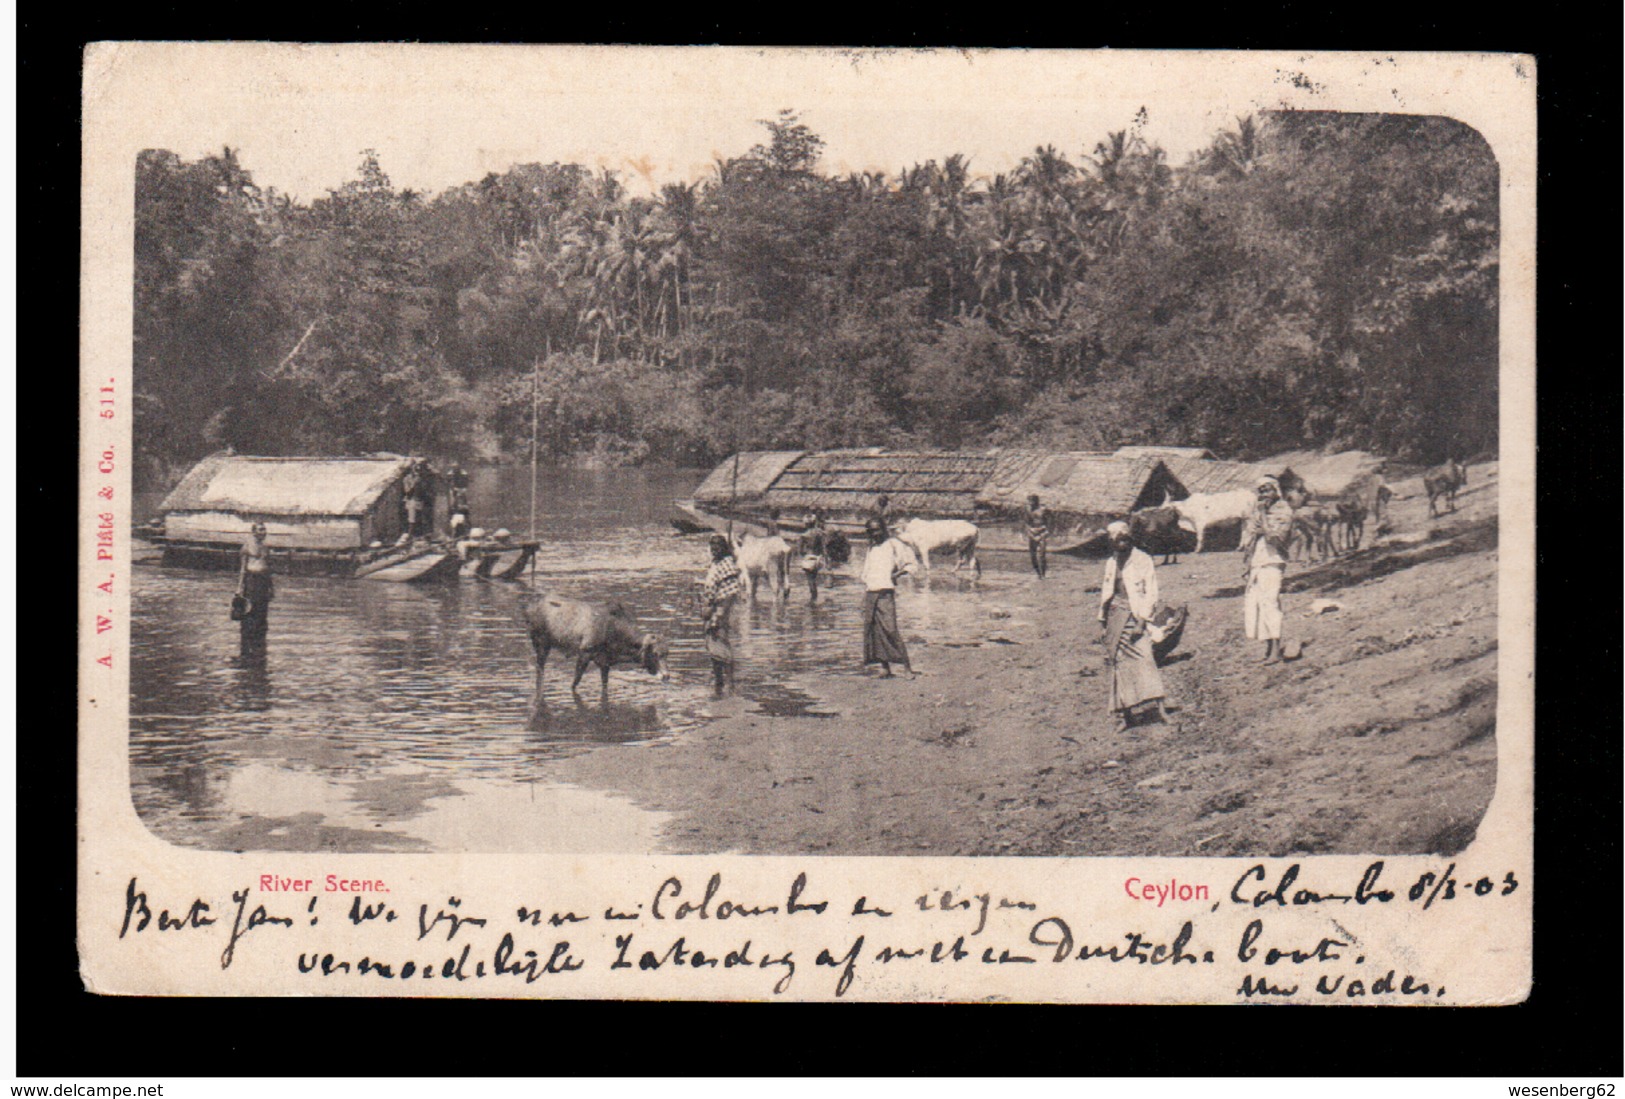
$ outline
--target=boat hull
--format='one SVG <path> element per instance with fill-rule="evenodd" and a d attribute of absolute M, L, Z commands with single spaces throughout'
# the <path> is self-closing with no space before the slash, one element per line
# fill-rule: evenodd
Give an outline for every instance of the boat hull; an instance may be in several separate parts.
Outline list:
<path fill-rule="evenodd" d="M 364 566 L 355 573 L 358 578 L 382 582 L 407 583 L 423 583 L 454 577 L 461 563 L 455 554 L 441 550 L 431 550 L 405 556 L 399 559 L 387 559 Z"/>
<path fill-rule="evenodd" d="M 492 558 L 492 563 L 487 573 L 489 577 L 496 579 L 513 579 L 519 576 L 534 558 L 538 548 L 534 543 L 514 550 L 503 551 Z"/>
<path fill-rule="evenodd" d="M 541 544 L 535 541 L 515 542 L 505 541 L 469 546 L 464 557 L 443 543 L 419 543 L 409 549 L 390 547 L 335 551 L 270 546 L 273 571 L 278 575 L 350 578 L 374 578 L 387 571 L 381 579 L 414 582 L 450 580 L 460 576 L 470 579 L 508 579 L 519 575 L 530 563 Z M 235 544 L 194 542 L 145 533 L 138 544 L 150 548 L 141 560 L 156 560 L 166 567 L 217 571 L 236 570 L 240 565 L 241 546 Z"/>

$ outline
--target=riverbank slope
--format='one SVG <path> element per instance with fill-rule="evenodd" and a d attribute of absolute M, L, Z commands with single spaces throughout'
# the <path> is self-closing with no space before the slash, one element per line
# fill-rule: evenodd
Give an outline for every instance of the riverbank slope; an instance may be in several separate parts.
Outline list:
<path fill-rule="evenodd" d="M 1165 674 L 1173 722 L 1114 734 L 1095 615 L 1100 563 L 1081 562 L 1029 581 L 1019 621 L 989 621 L 989 631 L 1017 643 L 954 648 L 910 642 L 922 677 L 887 680 L 831 673 L 810 686 L 832 717 L 769 716 L 738 699 L 719 703 L 711 723 L 674 741 L 636 752 L 594 752 L 560 762 L 560 778 L 619 793 L 674 816 L 662 840 L 673 851 L 842 855 L 1258 855 L 1455 852 L 1470 842 L 1495 790 L 1496 759 L 1498 483 L 1494 464 L 1474 467 L 1456 512 L 1432 520 L 1418 480 L 1398 482 L 1390 536 L 1350 556 L 1288 570 L 1287 633 L 1305 644 L 1301 661 L 1264 665 L 1241 633 L 1241 568 L 1236 553 L 1189 554 L 1158 572 L 1164 601 L 1189 605 L 1190 625 Z M 1311 615 L 1314 600 L 1333 600 L 1338 608 Z"/>

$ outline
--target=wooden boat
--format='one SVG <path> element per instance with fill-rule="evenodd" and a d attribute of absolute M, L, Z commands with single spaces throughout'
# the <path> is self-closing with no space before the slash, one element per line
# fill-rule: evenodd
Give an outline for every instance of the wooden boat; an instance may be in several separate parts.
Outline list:
<path fill-rule="evenodd" d="M 530 563 L 539 548 L 538 543 L 530 542 L 511 549 L 503 550 L 490 556 L 492 563 L 486 575 L 495 579 L 512 579 L 518 577 Z"/>
<path fill-rule="evenodd" d="M 538 541 L 513 542 L 506 540 L 491 540 L 475 543 L 460 543 L 459 574 L 463 579 L 511 579 L 520 574 L 534 557 L 540 546 Z"/>
<path fill-rule="evenodd" d="M 226 570 L 239 568 L 241 550 L 255 522 L 265 525 L 273 572 L 284 575 L 320 575 L 418 583 L 454 579 L 460 572 L 473 578 L 518 575 L 534 556 L 539 542 L 485 539 L 458 553 L 451 542 L 420 540 L 404 544 L 403 482 L 414 461 L 398 455 L 378 454 L 362 457 L 270 458 L 219 453 L 199 461 L 163 502 L 159 517 L 137 528 L 133 534 L 160 553 L 165 566 Z"/>
<path fill-rule="evenodd" d="M 686 535 L 705 534 L 715 529 L 714 524 L 715 520 L 696 507 L 693 500 L 674 500 L 674 507 L 679 514 L 670 520 L 672 527 L 680 534 Z"/>
<path fill-rule="evenodd" d="M 869 448 L 815 452 L 787 451 L 744 452 L 723 460 L 694 492 L 693 500 L 675 502 L 680 514 L 712 530 L 750 528 L 777 509 L 781 530 L 796 530 L 815 510 L 823 513 L 828 528 L 859 536 L 883 496 L 892 518 L 965 519 L 980 529 L 979 548 L 993 552 L 1027 553 L 1024 517 L 1028 495 L 1039 495 L 1050 516 L 1049 552 L 1084 554 L 1104 552 L 1104 526 L 1135 511 L 1189 494 L 1159 453 L 1053 452 L 898 452 Z M 1216 463 L 1181 453 L 1193 462 Z"/>
<path fill-rule="evenodd" d="M 396 557 L 381 559 L 358 568 L 355 573 L 356 578 L 399 583 L 422 583 L 449 578 L 457 574 L 460 562 L 456 554 L 443 548 L 436 547 L 410 551 Z"/>

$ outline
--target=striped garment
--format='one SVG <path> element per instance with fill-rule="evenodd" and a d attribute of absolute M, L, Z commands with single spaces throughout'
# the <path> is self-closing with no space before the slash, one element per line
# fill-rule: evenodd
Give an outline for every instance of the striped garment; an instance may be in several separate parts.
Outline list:
<path fill-rule="evenodd" d="M 741 571 L 734 557 L 725 557 L 713 562 L 709 568 L 702 583 L 702 594 L 708 603 L 714 605 L 741 594 L 744 590 Z"/>

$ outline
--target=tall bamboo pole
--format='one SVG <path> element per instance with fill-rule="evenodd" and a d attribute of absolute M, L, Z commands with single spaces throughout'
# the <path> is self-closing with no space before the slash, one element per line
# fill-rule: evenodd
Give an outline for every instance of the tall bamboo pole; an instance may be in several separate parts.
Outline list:
<path fill-rule="evenodd" d="M 531 440 L 530 527 L 529 539 L 533 542 L 537 540 L 537 517 L 539 438 L 539 372 L 542 359 L 538 357 L 533 362 L 532 436 Z M 533 584 L 536 565 L 536 555 L 533 551 L 530 563 L 530 573 Z M 550 358 L 550 338 L 545 352 Z"/>

